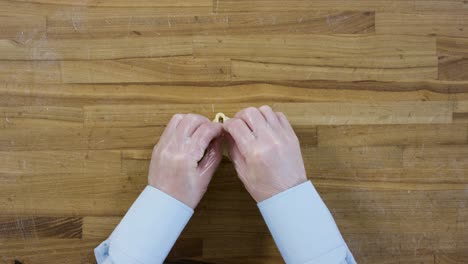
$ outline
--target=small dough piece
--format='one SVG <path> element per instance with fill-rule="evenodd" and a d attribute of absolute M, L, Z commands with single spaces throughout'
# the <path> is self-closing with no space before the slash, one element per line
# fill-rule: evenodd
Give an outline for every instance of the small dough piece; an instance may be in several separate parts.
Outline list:
<path fill-rule="evenodd" d="M 226 121 L 230 119 L 231 118 L 227 117 L 224 113 L 217 113 L 213 121 L 214 122 L 220 123 L 224 123 Z"/>
<path fill-rule="evenodd" d="M 227 117 L 224 113 L 217 113 L 213 121 L 214 122 L 220 123 L 224 123 L 226 121 L 230 119 L 231 118 Z M 229 157 L 227 148 L 225 144 L 223 142 L 222 151 L 222 155 L 230 159 Z"/>

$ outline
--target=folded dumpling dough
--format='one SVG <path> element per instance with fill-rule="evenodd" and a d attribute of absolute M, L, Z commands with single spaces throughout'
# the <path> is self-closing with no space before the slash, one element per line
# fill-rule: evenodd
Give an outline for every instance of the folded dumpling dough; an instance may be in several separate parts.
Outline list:
<path fill-rule="evenodd" d="M 228 120 L 229 120 L 229 116 L 228 118 L 224 113 L 217 113 L 213 121 L 214 122 L 223 123 Z"/>
<path fill-rule="evenodd" d="M 213 121 L 214 122 L 223 123 L 231 118 L 227 117 L 224 113 L 217 113 Z M 223 156 L 225 156 L 230 159 L 228 153 L 228 151 L 225 144 L 224 143 L 222 149 L 223 147 L 222 153 L 223 151 Z"/>

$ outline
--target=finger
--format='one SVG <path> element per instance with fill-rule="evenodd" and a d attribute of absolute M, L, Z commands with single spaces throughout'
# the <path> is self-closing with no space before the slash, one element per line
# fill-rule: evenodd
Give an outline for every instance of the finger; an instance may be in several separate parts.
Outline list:
<path fill-rule="evenodd" d="M 295 135 L 295 133 L 293 129 L 285 115 L 281 112 L 277 112 L 276 114 L 278 117 L 280 123 L 283 128 L 290 133 L 293 133 L 291 134 Z"/>
<path fill-rule="evenodd" d="M 206 122 L 199 126 L 192 136 L 193 141 L 196 142 L 197 147 L 201 148 L 202 152 L 202 156 L 205 151 L 210 143 L 213 139 L 220 136 L 223 130 L 222 124 L 218 123 L 210 122 Z"/>
<path fill-rule="evenodd" d="M 245 158 L 240 151 L 236 144 L 236 143 L 232 137 L 228 133 L 225 137 L 227 141 L 228 150 L 229 156 L 231 160 L 234 164 L 236 168 L 242 168 L 246 166 Z"/>
<path fill-rule="evenodd" d="M 184 117 L 184 115 L 182 114 L 175 114 L 171 119 L 168 124 L 167 124 L 165 129 L 160 138 L 160 142 L 161 140 L 165 140 L 168 136 L 173 135 L 177 127 L 180 122 Z"/>
<path fill-rule="evenodd" d="M 206 153 L 199 163 L 198 168 L 201 177 L 206 177 L 211 178 L 214 173 L 216 169 L 219 165 L 222 159 L 222 144 L 223 138 L 219 137 L 214 140 L 211 143 L 208 147 Z"/>
<path fill-rule="evenodd" d="M 266 124 L 266 120 L 265 119 L 258 109 L 253 107 L 250 107 L 243 110 L 238 113 L 238 118 L 242 119 L 249 126 L 251 130 L 255 133 L 259 132 L 259 129 L 264 128 Z"/>
<path fill-rule="evenodd" d="M 200 115 L 194 114 L 186 114 L 177 127 L 177 131 L 180 136 L 185 137 L 191 137 L 192 135 L 196 130 L 199 126 L 206 122 L 210 122 L 207 118 Z"/>
<path fill-rule="evenodd" d="M 255 139 L 255 137 L 251 130 L 249 129 L 247 125 L 243 120 L 237 118 L 233 118 L 224 123 L 224 128 L 230 135 L 234 140 L 237 145 L 238 148 L 242 154 L 245 154 L 248 150 L 250 145 Z"/>
<path fill-rule="evenodd" d="M 271 127 L 277 128 L 281 126 L 280 121 L 279 123 L 278 117 L 269 105 L 264 105 L 260 107 L 259 110 L 267 121 Z"/>

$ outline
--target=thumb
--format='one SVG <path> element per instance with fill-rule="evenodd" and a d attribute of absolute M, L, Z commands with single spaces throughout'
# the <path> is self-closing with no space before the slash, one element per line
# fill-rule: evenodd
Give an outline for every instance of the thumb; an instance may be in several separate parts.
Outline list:
<path fill-rule="evenodd" d="M 216 138 L 212 141 L 208 147 L 204 156 L 200 161 L 198 165 L 198 169 L 201 177 L 206 177 L 211 178 L 215 171 L 219 165 L 222 159 L 222 148 L 223 136 L 219 136 L 221 137 Z"/>

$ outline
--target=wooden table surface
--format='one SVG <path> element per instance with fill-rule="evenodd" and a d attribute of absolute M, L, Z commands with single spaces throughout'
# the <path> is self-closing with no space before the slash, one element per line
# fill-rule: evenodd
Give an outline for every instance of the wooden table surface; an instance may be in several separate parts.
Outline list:
<path fill-rule="evenodd" d="M 359 263 L 468 263 L 468 2 L 463 0 L 186 0 L 0 0 L 0 263 L 94 263 L 93 248 L 108 236 L 145 185 L 151 150 L 172 114 L 194 112 L 211 118 L 219 111 L 231 116 L 243 107 L 269 104 L 289 117 L 299 136 L 308 174 L 332 212 L 344 237 Z M 171 260 L 185 259 L 213 263 L 283 263 L 254 202 L 240 183 L 229 160 L 224 159 L 207 193 L 170 255 Z"/>

